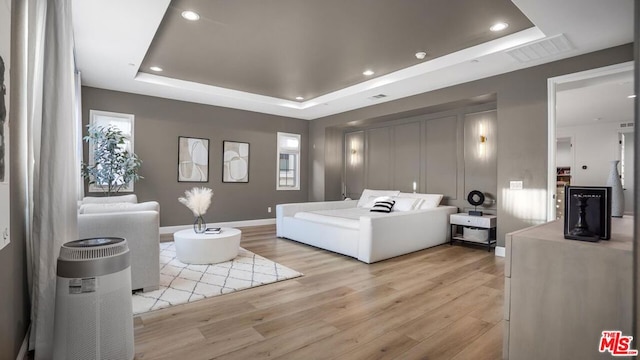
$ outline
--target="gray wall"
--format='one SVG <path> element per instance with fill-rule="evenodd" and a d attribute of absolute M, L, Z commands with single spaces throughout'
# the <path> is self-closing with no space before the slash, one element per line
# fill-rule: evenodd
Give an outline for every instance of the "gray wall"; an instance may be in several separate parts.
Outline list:
<path fill-rule="evenodd" d="M 157 200 L 161 205 L 161 226 L 183 225 L 193 223 L 193 217 L 190 211 L 176 200 L 186 191 L 195 186 L 204 186 L 212 188 L 214 192 L 212 205 L 205 216 L 207 223 L 270 218 L 275 217 L 275 204 L 291 202 L 302 202 L 307 200 L 308 121 L 192 103 L 87 87 L 82 87 L 83 123 L 89 123 L 89 109 L 135 114 L 135 130 L 134 151 L 143 161 L 140 173 L 145 178 L 135 184 L 135 191 L 140 201 Z M 276 191 L 276 132 L 300 133 L 302 137 L 301 172 L 301 191 Z M 177 160 L 178 136 L 209 138 L 209 183 L 191 183 L 177 182 Z M 250 143 L 249 183 L 222 183 L 222 140 L 232 140 Z M 267 207 L 272 207 L 272 213 L 267 213 Z"/>
<path fill-rule="evenodd" d="M 26 150 L 27 130 L 25 122 L 15 120 L 24 118 L 24 109 L 21 105 L 27 90 L 19 88 L 21 83 L 17 75 L 21 69 L 17 64 L 22 64 L 27 60 L 22 56 L 21 45 L 19 39 L 23 39 L 18 20 L 22 18 L 21 13 L 27 8 L 19 1 L 12 1 L 12 38 L 11 61 L 14 66 L 10 68 L 12 80 L 11 86 L 8 90 L 11 95 L 10 111 L 8 115 L 10 125 L 10 150 L 11 158 L 9 162 L 11 191 L 10 198 L 10 243 L 0 251 L 0 359 L 15 359 L 28 329 L 30 306 L 28 291 L 26 261 L 25 224 L 24 201 L 26 192 L 24 177 L 27 163 L 26 158 Z M 2 56 L 7 61 L 6 55 Z"/>
<path fill-rule="evenodd" d="M 416 116 L 423 109 L 447 103 L 494 93 L 497 97 L 497 187 L 498 245 L 504 246 L 504 235 L 509 232 L 545 221 L 546 216 L 547 160 L 547 78 L 633 60 L 632 45 L 625 45 L 617 47 L 518 71 L 458 85 L 315 120 L 310 123 L 310 163 L 315 164 L 310 169 L 310 200 L 319 200 L 340 197 L 333 190 L 340 181 L 341 162 L 324 149 L 335 147 L 336 137 L 325 137 L 327 128 L 379 118 L 392 117 L 410 112 Z M 525 189 L 516 193 L 509 190 L 509 180 L 523 180 Z"/>
<path fill-rule="evenodd" d="M 466 199 L 467 194 L 474 190 L 478 190 L 484 193 L 486 197 L 485 204 L 481 208 L 491 208 L 495 209 L 495 204 L 491 203 L 488 199 L 496 199 L 497 183 L 497 160 L 496 151 L 498 142 L 496 133 L 497 121 L 497 115 L 495 110 L 465 115 L 464 124 L 464 190 L 459 198 L 458 206 L 462 208 L 470 208 L 471 206 Z M 480 132 L 485 137 L 485 141 L 481 143 L 480 136 Z"/>
<path fill-rule="evenodd" d="M 456 206 L 462 209 L 470 206 L 466 201 L 466 194 L 473 189 L 480 190 L 494 200 L 496 195 L 497 160 L 496 155 L 496 137 L 495 130 L 497 122 L 494 100 L 484 104 L 457 108 L 452 110 L 398 120 L 379 122 L 372 126 L 349 128 L 345 134 L 345 169 L 343 182 L 346 186 L 347 196 L 355 199 L 359 198 L 363 188 L 378 189 L 392 189 L 407 192 L 413 192 L 412 185 L 416 181 L 417 192 L 444 194 L 443 204 Z M 480 145 L 480 127 L 488 140 Z M 483 209 L 490 213 L 495 209 L 495 205 L 489 203 Z"/>

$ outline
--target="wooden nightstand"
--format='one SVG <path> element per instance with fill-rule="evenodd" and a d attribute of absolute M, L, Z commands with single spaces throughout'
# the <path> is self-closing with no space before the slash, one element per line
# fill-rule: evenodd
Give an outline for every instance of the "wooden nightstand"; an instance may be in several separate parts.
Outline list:
<path fill-rule="evenodd" d="M 493 215 L 471 216 L 466 213 L 450 214 L 451 234 L 450 244 L 453 244 L 454 240 L 484 245 L 486 246 L 489 252 L 496 243 L 496 232 L 497 216 Z M 483 233 L 482 229 L 486 231 L 486 239 L 483 238 Z M 465 228 L 467 229 L 467 237 L 464 236 Z"/>

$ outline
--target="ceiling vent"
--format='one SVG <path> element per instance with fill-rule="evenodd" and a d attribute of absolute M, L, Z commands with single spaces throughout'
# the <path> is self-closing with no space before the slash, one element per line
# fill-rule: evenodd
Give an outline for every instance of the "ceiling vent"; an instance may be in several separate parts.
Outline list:
<path fill-rule="evenodd" d="M 368 98 L 368 99 L 372 100 L 376 100 L 381 99 L 387 97 L 387 95 L 383 94 L 377 94 L 379 95 L 375 95 Z"/>
<path fill-rule="evenodd" d="M 547 38 L 508 50 L 506 53 L 522 64 L 531 61 L 553 56 L 574 49 L 574 47 L 564 34 L 560 34 L 555 36 Z"/>

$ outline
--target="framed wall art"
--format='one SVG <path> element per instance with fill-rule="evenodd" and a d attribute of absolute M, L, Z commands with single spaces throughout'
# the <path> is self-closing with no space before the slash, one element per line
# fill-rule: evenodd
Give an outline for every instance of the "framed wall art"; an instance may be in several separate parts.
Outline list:
<path fill-rule="evenodd" d="M 249 183 L 249 143 L 232 141 L 223 141 L 223 162 L 222 179 L 223 183 Z"/>
<path fill-rule="evenodd" d="M 585 186 L 565 186 L 565 203 L 564 236 L 567 239 L 587 241 L 609 240 L 611 235 L 611 187 Z"/>
<path fill-rule="evenodd" d="M 209 172 L 209 139 L 202 138 L 186 137 L 179 136 L 178 147 L 178 182 L 208 182 Z"/>

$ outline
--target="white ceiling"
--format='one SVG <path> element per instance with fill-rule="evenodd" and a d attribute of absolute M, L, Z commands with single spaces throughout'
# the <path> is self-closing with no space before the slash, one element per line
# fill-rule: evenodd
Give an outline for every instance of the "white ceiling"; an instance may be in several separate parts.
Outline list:
<path fill-rule="evenodd" d="M 562 127 L 580 125 L 587 125 L 604 122 L 630 123 L 634 121 L 634 100 L 627 97 L 634 94 L 633 71 L 624 72 L 566 84 L 558 88 L 556 95 L 556 115 L 557 127 Z"/>
<path fill-rule="evenodd" d="M 537 26 L 484 44 L 469 48 L 303 102 L 291 101 L 138 72 L 139 67 L 169 5 L 170 0 L 73 0 L 73 15 L 77 63 L 82 75 L 83 84 L 88 86 L 246 110 L 310 120 L 453 85 L 512 71 L 627 43 L 633 42 L 633 0 L 513 0 L 513 3 Z M 555 36 L 563 33 L 573 46 L 572 50 L 523 63 L 517 61 L 504 51 Z M 387 94 L 385 98 L 374 101 L 369 98 L 380 93 Z"/>

